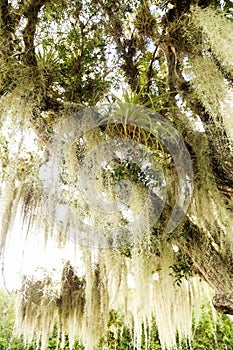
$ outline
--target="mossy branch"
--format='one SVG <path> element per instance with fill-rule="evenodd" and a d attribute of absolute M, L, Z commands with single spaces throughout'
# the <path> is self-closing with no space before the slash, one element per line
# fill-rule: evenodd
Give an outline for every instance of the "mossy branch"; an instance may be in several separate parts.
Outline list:
<path fill-rule="evenodd" d="M 30 66 L 36 66 L 37 64 L 36 56 L 35 52 L 34 39 L 36 31 L 36 26 L 38 22 L 38 17 L 39 13 L 42 8 L 48 1 L 49 0 L 32 0 L 24 12 L 24 15 L 27 19 L 27 24 L 23 32 L 23 38 L 25 46 L 24 59 L 25 63 Z"/>

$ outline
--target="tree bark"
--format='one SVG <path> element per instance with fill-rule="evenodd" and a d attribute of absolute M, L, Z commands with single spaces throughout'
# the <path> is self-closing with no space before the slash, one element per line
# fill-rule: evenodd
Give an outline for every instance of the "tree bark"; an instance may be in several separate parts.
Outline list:
<path fill-rule="evenodd" d="M 187 239 L 182 238 L 178 244 L 181 250 L 188 254 L 194 263 L 194 267 L 198 272 L 216 292 L 216 295 L 213 300 L 213 304 L 217 311 L 224 313 L 233 314 L 233 259 L 229 257 L 229 261 L 226 262 L 218 251 L 214 247 L 205 233 L 200 231 L 198 227 L 194 225 L 191 221 L 187 220 L 183 227 L 183 231 L 188 233 Z"/>
<path fill-rule="evenodd" d="M 28 7 L 27 8 L 24 12 L 24 15 L 27 19 L 27 24 L 23 32 L 23 38 L 25 46 L 24 59 L 25 63 L 29 66 L 37 66 L 37 63 L 35 51 L 34 41 L 36 30 L 36 26 L 38 22 L 38 15 L 41 9 L 48 1 L 49 0 L 32 0 Z"/>

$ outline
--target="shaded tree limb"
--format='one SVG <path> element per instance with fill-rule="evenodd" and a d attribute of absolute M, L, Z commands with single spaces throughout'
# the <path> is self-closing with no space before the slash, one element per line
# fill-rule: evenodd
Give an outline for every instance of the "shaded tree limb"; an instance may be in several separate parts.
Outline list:
<path fill-rule="evenodd" d="M 139 71 L 136 61 L 134 59 L 136 52 L 136 39 L 132 33 L 130 40 L 125 37 L 121 21 L 117 18 L 110 5 L 108 7 L 102 0 L 98 0 L 99 3 L 103 10 L 108 16 L 110 24 L 112 29 L 111 34 L 116 44 L 118 51 L 124 62 L 121 66 L 125 74 L 132 91 L 136 91 L 138 87 L 138 83 Z"/>
<path fill-rule="evenodd" d="M 186 220 L 183 227 L 183 231 L 188 233 L 187 239 L 180 239 L 179 248 L 189 255 L 192 260 L 198 272 L 216 292 L 216 295 L 213 300 L 213 304 L 217 311 L 224 313 L 233 314 L 233 258 L 229 257 L 231 263 L 225 261 L 225 260 L 221 255 L 214 247 L 204 232 L 201 232 L 200 229 L 189 220 Z"/>
<path fill-rule="evenodd" d="M 35 52 L 34 40 L 36 31 L 36 26 L 38 22 L 38 17 L 39 13 L 42 8 L 48 1 L 49 0 L 32 0 L 28 7 L 27 8 L 24 12 L 24 15 L 27 19 L 27 24 L 23 32 L 23 38 L 25 46 L 24 59 L 25 63 L 29 66 L 37 66 L 37 62 Z"/>

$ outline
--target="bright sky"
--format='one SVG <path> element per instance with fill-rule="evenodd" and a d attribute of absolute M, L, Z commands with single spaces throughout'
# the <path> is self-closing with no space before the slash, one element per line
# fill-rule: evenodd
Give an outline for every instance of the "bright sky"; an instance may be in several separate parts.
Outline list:
<path fill-rule="evenodd" d="M 6 243 L 6 249 L 4 259 L 4 278 L 7 289 L 11 290 L 19 287 L 22 274 L 34 274 L 37 269 L 37 275 L 41 273 L 41 270 L 37 267 L 46 267 L 46 270 L 53 271 L 54 277 L 56 273 L 55 269 L 62 265 L 63 260 L 73 262 L 75 254 L 73 242 L 68 242 L 66 249 L 59 249 L 55 242 L 49 238 L 45 249 L 44 242 L 44 233 L 35 228 L 34 229 L 34 234 L 30 231 L 29 237 L 26 241 L 25 237 L 27 229 L 22 221 L 22 216 L 19 209 L 16 214 L 15 220 L 12 226 L 8 241 Z M 35 133 L 31 129 L 23 130 L 19 125 L 14 123 L 14 118 L 10 115 L 5 121 L 5 127 L 3 130 L 3 134 L 7 142 L 13 158 L 16 157 L 19 147 L 21 156 L 25 159 L 30 159 L 30 152 L 37 152 L 42 156 L 43 152 L 38 150 Z M 81 267 L 81 253 L 76 248 L 76 262 L 79 261 L 78 265 Z M 2 275 L 0 272 L 0 287 L 4 287 L 4 284 Z M 3 183 L 2 185 L 2 193 L 4 193 Z"/>
<path fill-rule="evenodd" d="M 52 238 L 49 239 L 45 248 L 44 242 L 43 233 L 35 230 L 34 234 L 30 233 L 29 238 L 25 239 L 26 228 L 22 224 L 19 212 L 18 212 L 16 217 L 15 224 L 11 232 L 11 236 L 7 243 L 6 248 L 4 275 L 6 286 L 8 290 L 17 289 L 20 285 L 20 281 L 23 274 L 30 275 L 34 275 L 37 277 L 42 277 L 44 268 L 49 274 L 53 272 L 53 278 L 59 280 L 62 263 L 66 261 L 69 261 L 76 266 L 78 265 L 80 268 L 79 272 L 82 273 L 81 252 L 76 248 L 76 253 L 74 250 L 74 242 L 67 242 L 66 249 L 59 248 Z M 3 280 L 1 276 L 0 285 L 3 286 Z"/>

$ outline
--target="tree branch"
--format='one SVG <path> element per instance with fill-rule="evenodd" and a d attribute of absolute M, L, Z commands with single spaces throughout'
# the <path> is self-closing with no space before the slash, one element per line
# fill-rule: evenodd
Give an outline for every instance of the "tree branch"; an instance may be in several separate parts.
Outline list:
<path fill-rule="evenodd" d="M 2 41 L 1 44 L 1 49 L 3 53 L 6 57 L 12 55 L 14 50 L 14 46 L 12 42 L 13 40 L 13 36 L 19 23 L 21 17 L 20 12 L 12 8 L 12 7 L 8 2 L 8 0 L 2 0 L 0 6 L 0 25 Z"/>
<path fill-rule="evenodd" d="M 228 314 L 233 315 L 233 293 L 229 294 L 216 294 L 214 298 L 213 299 L 213 305 L 217 311 L 224 314 Z"/>
<path fill-rule="evenodd" d="M 178 244 L 181 250 L 182 250 L 190 256 L 194 264 L 194 266 L 200 274 L 217 293 L 213 300 L 213 304 L 217 311 L 224 313 L 233 314 L 233 261 L 226 261 L 214 247 L 204 232 L 201 232 L 199 228 L 187 219 L 183 227 L 183 232 L 188 232 L 188 236 L 187 239 L 181 238 Z"/>
<path fill-rule="evenodd" d="M 38 22 L 38 15 L 41 9 L 48 1 L 49 0 L 32 0 L 28 7 L 27 8 L 24 12 L 24 15 L 27 19 L 27 24 L 23 32 L 23 38 L 25 46 L 24 59 L 25 63 L 30 66 L 36 66 L 37 64 L 35 52 L 34 39 L 36 30 L 36 26 Z"/>
<path fill-rule="evenodd" d="M 137 90 L 138 86 L 138 82 L 139 70 L 135 61 L 133 60 L 136 52 L 136 39 L 133 34 L 130 39 L 125 38 L 123 29 L 121 21 L 117 18 L 115 13 L 113 11 L 111 6 L 105 5 L 103 1 L 99 0 L 98 2 L 104 11 L 108 16 L 111 27 L 112 28 L 111 33 L 114 39 L 117 46 L 117 49 L 121 57 L 123 58 L 124 62 L 121 66 L 125 74 L 129 84 L 132 90 L 133 91 Z"/>
<path fill-rule="evenodd" d="M 3 29 L 8 27 L 9 17 L 10 17 L 9 14 L 9 5 L 8 0 L 2 0 L 1 3 L 0 7 L 1 15 L 1 25 L 2 29 Z"/>
<path fill-rule="evenodd" d="M 209 284 L 216 292 L 221 293 L 231 293 L 233 289 L 233 264 L 226 263 L 224 259 L 211 243 L 209 239 L 204 232 L 200 231 L 200 229 L 190 221 L 188 219 L 184 225 L 184 232 L 188 232 L 188 236 L 186 240 L 182 240 L 180 247 L 193 259 L 194 264 Z"/>
<path fill-rule="evenodd" d="M 161 42 L 161 38 L 159 42 L 158 44 L 157 44 L 153 53 L 152 57 L 147 73 L 148 83 L 147 81 L 147 86 L 146 90 L 148 94 L 149 93 L 151 84 L 151 82 L 153 75 L 153 66 L 155 59 L 157 51 L 158 51 L 159 45 Z M 162 38 L 163 33 L 162 32 L 161 36 Z"/>

